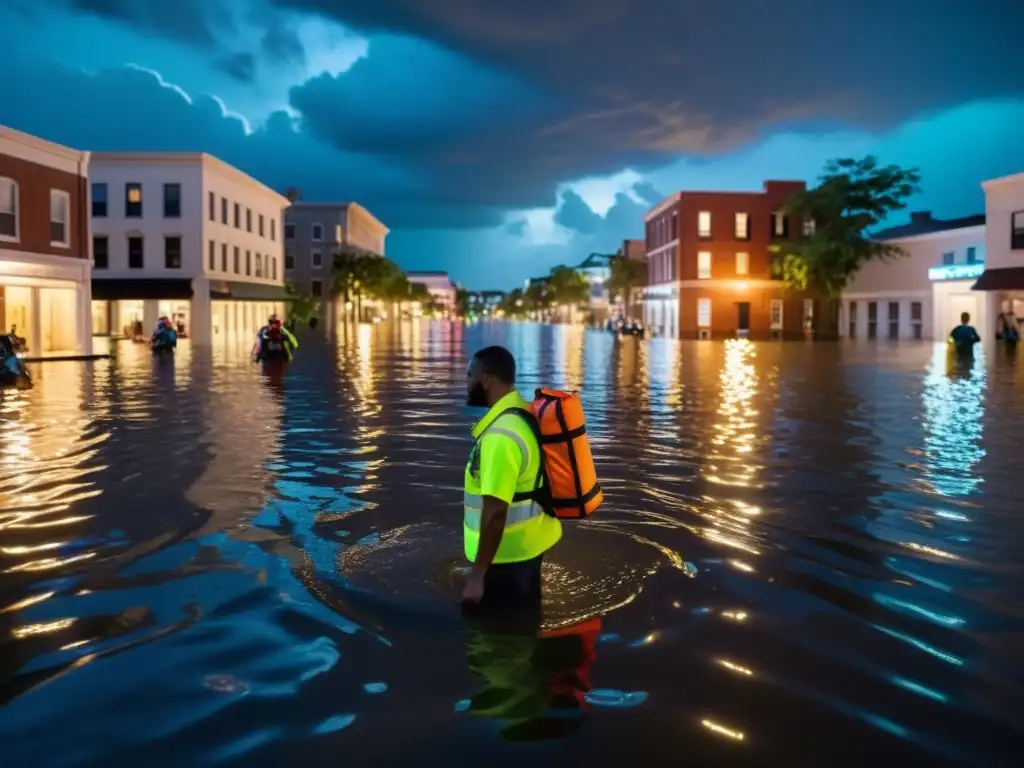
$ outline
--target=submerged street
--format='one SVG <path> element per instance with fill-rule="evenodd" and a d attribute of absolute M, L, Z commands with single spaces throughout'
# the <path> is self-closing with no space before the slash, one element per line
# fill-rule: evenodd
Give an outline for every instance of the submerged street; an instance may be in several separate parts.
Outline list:
<path fill-rule="evenodd" d="M 636 763 L 862 765 L 873 760 L 1002 765 L 1023 733 L 1021 555 L 1019 364 L 1000 356 L 980 357 L 971 371 L 948 371 L 944 344 L 688 342 L 615 336 L 574 326 L 426 321 L 303 335 L 295 361 L 280 377 L 266 376 L 249 361 L 246 343 L 199 353 L 183 342 L 173 359 L 154 360 L 145 345 L 120 344 L 113 360 L 35 364 L 33 390 L 0 392 L 0 730 L 7 765 L 391 764 L 410 759 L 462 764 Z M 570 523 L 545 566 L 545 626 L 540 638 L 502 635 L 467 626 L 457 610 L 462 578 L 461 485 L 475 412 L 463 406 L 468 355 L 488 344 L 505 344 L 517 358 L 523 395 L 542 385 L 580 391 L 606 503 L 587 523 Z"/>

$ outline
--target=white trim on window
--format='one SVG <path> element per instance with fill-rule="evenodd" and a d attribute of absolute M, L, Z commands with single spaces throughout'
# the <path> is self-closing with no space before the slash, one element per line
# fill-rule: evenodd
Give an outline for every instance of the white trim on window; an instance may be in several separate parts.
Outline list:
<path fill-rule="evenodd" d="M 734 218 L 734 235 L 735 239 L 744 241 L 750 239 L 750 227 L 749 214 L 745 212 L 736 212 Z"/>
<path fill-rule="evenodd" d="M 712 276 L 712 262 L 711 253 L 706 251 L 698 252 L 697 271 L 697 275 L 698 279 L 710 279 Z"/>
<path fill-rule="evenodd" d="M 0 242 L 20 242 L 20 234 L 19 185 L 15 180 L 7 177 L 0 177 L 0 213 L 13 218 L 13 235 L 0 233 Z"/>
<path fill-rule="evenodd" d="M 744 276 L 749 274 L 749 253 L 745 252 L 737 252 L 736 255 L 735 271 L 738 276 Z"/>
<path fill-rule="evenodd" d="M 781 330 L 783 327 L 783 321 L 784 303 L 782 299 L 772 299 L 770 303 L 770 330 Z"/>
<path fill-rule="evenodd" d="M 698 238 L 707 239 L 711 238 L 712 232 L 712 216 L 710 211 L 700 211 L 698 214 Z"/>
<path fill-rule="evenodd" d="M 311 251 L 311 269 L 322 269 L 323 265 L 322 252 L 318 250 L 313 250 L 315 251 Z"/>
<path fill-rule="evenodd" d="M 697 322 L 698 328 L 710 328 L 711 324 L 712 302 L 710 298 L 699 298 L 697 304 Z"/>
<path fill-rule="evenodd" d="M 322 223 L 317 222 L 311 224 L 311 240 L 314 242 L 323 242 L 323 238 L 324 232 Z"/>
<path fill-rule="evenodd" d="M 51 209 L 50 218 L 51 247 L 70 248 L 70 194 L 62 190 L 50 189 L 50 205 Z M 60 225 L 62 229 L 62 235 L 60 239 L 53 238 L 55 225 Z M 58 217 L 63 216 L 63 221 Z"/>

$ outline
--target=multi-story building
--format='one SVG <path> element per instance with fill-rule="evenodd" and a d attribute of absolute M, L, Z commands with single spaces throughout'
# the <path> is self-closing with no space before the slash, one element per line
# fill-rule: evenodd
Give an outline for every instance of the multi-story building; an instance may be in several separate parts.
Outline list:
<path fill-rule="evenodd" d="M 618 255 L 624 258 L 641 260 L 645 258 L 646 254 L 646 244 L 644 239 L 625 239 L 618 250 Z"/>
<path fill-rule="evenodd" d="M 982 336 L 986 333 L 982 294 L 972 291 L 975 282 L 985 269 L 985 214 L 941 221 L 925 211 L 911 213 L 910 222 L 875 233 L 874 238 L 902 248 L 906 255 L 885 261 L 876 260 L 863 265 L 843 290 L 839 327 L 840 336 L 853 339 L 906 339 L 913 340 L 942 338 L 958 323 L 962 312 L 968 312 Z"/>
<path fill-rule="evenodd" d="M 13 330 L 26 341 L 29 356 L 88 355 L 92 352 L 90 309 L 90 229 L 87 183 L 90 155 L 0 125 L 0 328 L 4 333 Z"/>
<path fill-rule="evenodd" d="M 645 323 L 659 334 L 674 338 L 703 338 L 739 336 L 767 338 L 802 337 L 808 328 L 813 328 L 816 304 L 814 297 L 794 295 L 772 278 L 771 244 L 814 226 L 812 222 L 801 222 L 782 211 L 788 196 L 806 187 L 803 181 L 766 181 L 762 192 L 679 192 L 668 197 L 645 214 L 648 285 L 644 292 Z"/>
<path fill-rule="evenodd" d="M 160 315 L 174 318 L 196 345 L 230 340 L 256 332 L 270 314 L 284 312 L 283 212 L 289 201 L 241 171 L 209 155 L 196 153 L 93 153 L 90 174 L 93 235 L 93 313 L 95 332 L 129 336 L 138 321 L 148 336 Z"/>
<path fill-rule="evenodd" d="M 493 316 L 498 312 L 505 297 L 505 293 L 501 291 L 476 291 L 469 294 L 469 303 L 471 311 L 476 315 Z"/>
<path fill-rule="evenodd" d="M 617 256 L 597 253 L 591 253 L 575 270 L 580 273 L 588 280 L 590 287 L 587 310 L 588 320 L 593 323 L 603 324 L 608 320 L 610 309 L 609 294 L 607 283 L 611 275 L 611 262 Z"/>
<path fill-rule="evenodd" d="M 359 203 L 318 203 L 296 202 L 287 210 L 285 218 L 285 245 L 286 279 L 300 289 L 315 297 L 327 296 L 331 283 L 331 272 L 334 256 L 344 249 L 384 256 L 386 238 L 390 230 Z"/>
<path fill-rule="evenodd" d="M 410 283 L 424 286 L 430 294 L 436 304 L 446 313 L 451 314 L 456 311 L 456 299 L 458 287 L 452 281 L 447 272 L 433 271 L 422 271 L 420 272 L 407 272 L 406 276 Z"/>
<path fill-rule="evenodd" d="M 982 182 L 986 203 L 985 270 L 972 288 L 984 297 L 984 331 L 979 327 L 979 333 L 986 339 L 993 339 L 1007 322 L 1017 322 L 1019 326 L 1024 316 L 1024 172 Z"/>

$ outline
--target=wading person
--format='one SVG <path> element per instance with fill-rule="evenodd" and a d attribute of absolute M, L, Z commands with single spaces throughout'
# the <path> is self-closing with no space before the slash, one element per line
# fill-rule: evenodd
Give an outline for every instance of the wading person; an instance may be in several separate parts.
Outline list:
<path fill-rule="evenodd" d="M 951 331 L 949 339 L 957 356 L 961 358 L 972 358 L 974 353 L 974 346 L 982 340 L 974 327 L 970 325 L 970 317 L 969 313 L 965 312 L 961 314 L 961 324 L 957 326 Z"/>
<path fill-rule="evenodd" d="M 464 550 L 472 566 L 461 597 L 466 607 L 517 609 L 539 608 L 541 600 L 541 568 L 544 554 L 558 542 L 562 534 L 561 521 L 545 512 L 539 501 L 521 498 L 535 493 L 543 483 L 542 466 L 543 458 L 529 404 L 515 390 L 516 363 L 510 352 L 502 347 L 487 347 L 472 357 L 467 373 L 468 405 L 488 409 L 486 415 L 471 429 L 475 440 L 464 476 Z"/>

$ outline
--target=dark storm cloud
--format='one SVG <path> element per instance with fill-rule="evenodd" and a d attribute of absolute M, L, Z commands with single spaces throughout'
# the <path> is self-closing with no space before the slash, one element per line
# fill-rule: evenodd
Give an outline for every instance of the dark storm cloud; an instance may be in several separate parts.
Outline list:
<path fill-rule="evenodd" d="M 555 216 L 555 223 L 584 235 L 595 233 L 603 219 L 590 208 L 580 195 L 571 190 L 566 190 L 561 197 L 561 204 Z"/>
<path fill-rule="evenodd" d="M 282 24 L 272 24 L 262 37 L 261 44 L 262 50 L 270 60 L 299 65 L 304 64 L 306 58 L 304 48 L 295 31 Z"/>
<path fill-rule="evenodd" d="M 218 37 L 215 33 L 216 25 L 231 24 L 230 16 L 223 13 L 219 5 L 201 0 L 70 0 L 70 6 L 73 10 L 118 22 L 134 27 L 147 34 L 174 39 L 192 45 L 208 48 L 216 48 Z"/>
<path fill-rule="evenodd" d="M 253 82 L 256 74 L 256 59 L 252 54 L 244 53 L 238 53 L 226 57 L 220 60 L 217 64 L 217 68 L 232 77 L 242 82 Z"/>
<path fill-rule="evenodd" d="M 154 74 L 130 68 L 101 71 L 94 75 L 50 64 L 33 68 L 19 67 L 19 79 L 0 79 L 0 123 L 70 146 L 97 151 L 200 151 L 210 153 L 239 168 L 280 192 L 293 185 L 301 188 L 307 200 L 359 200 L 391 227 L 454 229 L 502 225 L 505 211 L 479 204 L 454 204 L 450 195 L 439 194 L 435 184 L 416 169 L 357 153 L 342 152 L 306 133 L 295 130 L 292 119 L 282 111 L 271 116 L 265 126 L 248 135 L 242 121 L 225 115 L 218 100 L 193 95 L 191 104 L 176 89 L 161 86 Z M 0 56 L 0 69 L 10 72 L 15 63 Z M 47 93 L 46 99 L 25 98 L 32 93 Z"/>
<path fill-rule="evenodd" d="M 891 125 L 916 112 L 970 99 L 1024 93 L 1024 63 L 1017 31 L 1024 26 L 1024 4 L 1016 0 L 950 0 L 938 7 L 928 0 L 837 0 L 828 4 L 815 0 L 758 3 L 751 0 L 517 0 L 273 0 L 277 5 L 322 13 L 367 31 L 385 30 L 423 36 L 477 60 L 520 75 L 572 100 L 574 109 L 549 130 L 589 137 L 588 144 L 614 149 L 713 153 L 754 137 L 766 126 L 823 118 L 847 120 L 871 128 Z M 984 44 L 984 55 L 951 56 L 951 44 Z"/>

